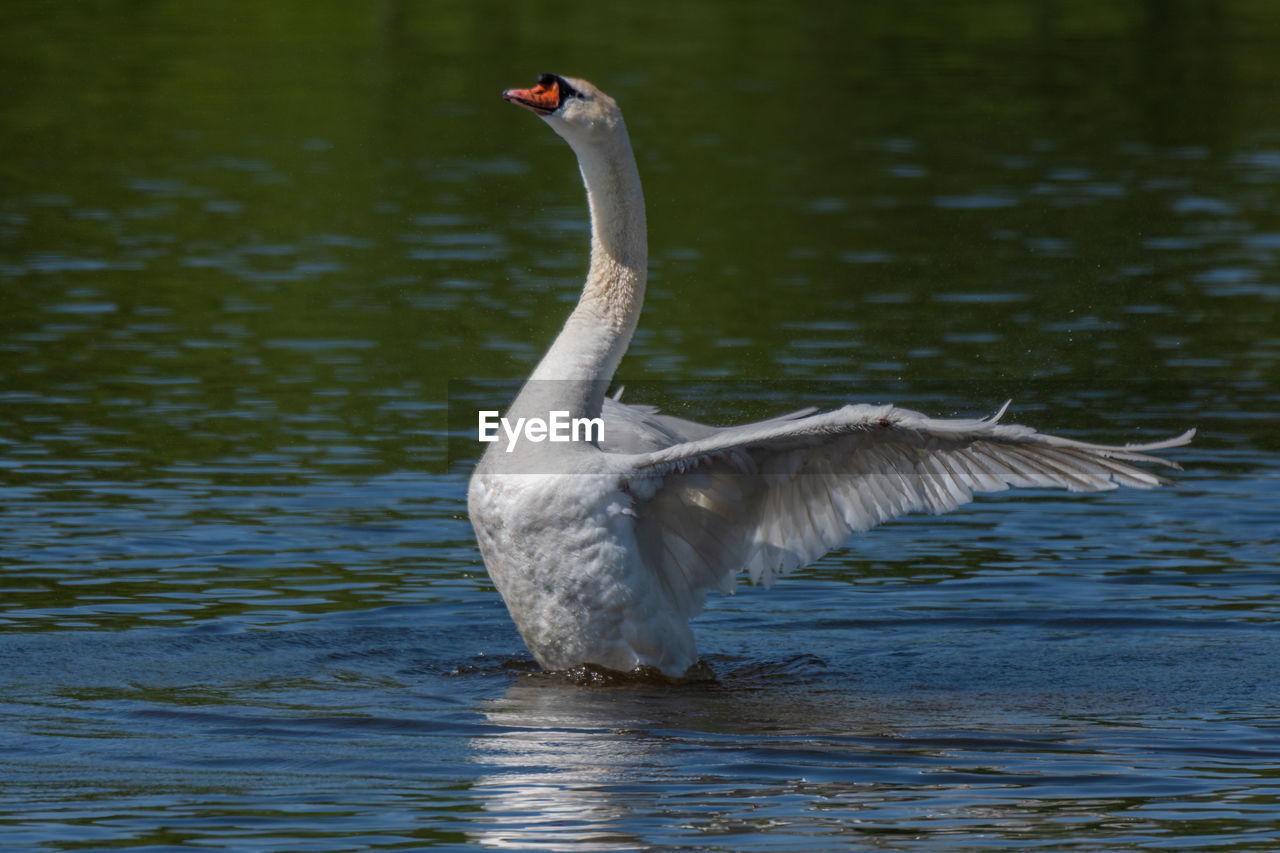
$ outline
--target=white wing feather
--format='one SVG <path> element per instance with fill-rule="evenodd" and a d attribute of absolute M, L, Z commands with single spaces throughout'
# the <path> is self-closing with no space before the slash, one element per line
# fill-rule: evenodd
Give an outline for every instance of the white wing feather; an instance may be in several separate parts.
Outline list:
<path fill-rule="evenodd" d="M 713 429 L 702 437 L 650 452 L 619 457 L 635 502 L 636 531 L 641 557 L 667 589 L 669 601 L 682 604 L 690 616 L 701 610 L 707 589 L 733 590 L 739 570 L 745 568 L 753 582 L 770 585 L 778 575 L 808 563 L 857 533 L 909 512 L 944 513 L 972 500 L 975 492 L 996 492 L 1012 487 L 1052 487 L 1094 492 L 1123 485 L 1147 489 L 1170 481 L 1127 463 L 1156 463 L 1176 468 L 1174 463 L 1146 454 L 1189 443 L 1194 429 L 1170 440 L 1140 445 L 1112 446 L 1091 444 L 1039 433 L 1028 427 L 998 423 L 1007 405 L 995 417 L 977 420 L 942 420 L 890 406 L 853 405 L 806 417 L 789 417 L 736 427 Z"/>

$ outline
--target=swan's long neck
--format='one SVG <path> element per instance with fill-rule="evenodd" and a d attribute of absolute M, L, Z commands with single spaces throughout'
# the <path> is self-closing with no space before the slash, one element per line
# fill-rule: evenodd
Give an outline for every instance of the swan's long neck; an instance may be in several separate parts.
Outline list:
<path fill-rule="evenodd" d="M 620 122 L 615 132 L 596 145 L 577 144 L 570 139 L 579 161 L 590 208 L 592 239 L 589 273 L 578 304 L 535 371 L 513 408 L 535 396 L 540 404 L 570 411 L 573 416 L 598 417 L 608 384 L 630 342 L 642 308 L 647 272 L 647 243 L 644 203 L 639 176 L 624 126 Z"/>

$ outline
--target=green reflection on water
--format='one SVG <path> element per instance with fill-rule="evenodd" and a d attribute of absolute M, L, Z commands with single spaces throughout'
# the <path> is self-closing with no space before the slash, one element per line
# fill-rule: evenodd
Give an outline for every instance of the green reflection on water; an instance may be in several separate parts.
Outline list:
<path fill-rule="evenodd" d="M 1007 397 L 1054 410 L 1054 427 L 1091 428 L 1091 408 L 1131 422 L 1145 406 L 1207 427 L 1220 417 L 1255 444 L 1275 447 L 1273 429 L 1237 416 L 1272 404 L 1279 346 L 1280 110 L 1275 95 L 1277 8 L 1265 2 L 857 4 L 712 3 L 580 8 L 570 28 L 544 9 L 498 3 L 238 6 L 11 3 L 0 14 L 1 64 L 14 86 L 0 120 L 5 145 L 0 206 L 0 375 L 13 483 L 41 482 L 39 462 L 141 481 L 179 465 L 212 465 L 249 483 L 293 484 L 306 468 L 353 475 L 445 469 L 449 381 L 523 377 L 564 318 L 585 266 L 585 209 L 571 154 L 556 136 L 496 96 L 544 68 L 593 77 L 624 103 L 646 184 L 653 256 L 649 306 L 619 379 L 771 381 L 752 405 L 725 404 L 717 391 L 683 396 L 683 415 L 721 421 L 804 405 L 796 383 L 816 383 L 820 402 L 874 398 L 883 388 L 939 414 L 986 412 Z"/>
<path fill-rule="evenodd" d="M 546 66 L 595 77 L 625 103 L 646 182 L 655 259 L 652 300 L 626 374 L 724 375 L 1129 376 L 1136 368 L 1170 363 L 1190 376 L 1258 375 L 1258 353 L 1239 342 L 1276 336 L 1273 244 L 1248 240 L 1275 228 L 1271 168 L 1251 174 L 1241 163 L 1280 123 L 1270 86 L 1274 52 L 1248 34 L 1276 24 L 1276 10 L 1265 3 L 1141 4 L 808 4 L 803 15 L 768 3 L 687 4 L 664 9 L 585 8 L 568 29 L 536 9 L 489 4 L 340 6 L 319 10 L 284 3 L 234 11 L 176 4 L 17 5 L 2 14 L 9 77 L 22 80 L 6 111 L 4 260 L 11 293 L 3 325 L 7 388 L 45 394 L 59 386 L 129 384 L 125 397 L 146 409 L 161 395 L 147 382 L 190 383 L 195 405 L 254 410 L 256 400 L 290 412 L 320 392 L 352 397 L 326 404 L 354 427 L 377 416 L 370 394 L 443 400 L 443 379 L 522 375 L 558 325 L 582 267 L 584 214 L 571 158 L 556 137 L 500 103 L 495 93 Z M 1207 299 L 1197 281 L 1230 285 L 1231 298 Z M 817 356 L 796 353 L 796 341 L 818 341 Z"/>

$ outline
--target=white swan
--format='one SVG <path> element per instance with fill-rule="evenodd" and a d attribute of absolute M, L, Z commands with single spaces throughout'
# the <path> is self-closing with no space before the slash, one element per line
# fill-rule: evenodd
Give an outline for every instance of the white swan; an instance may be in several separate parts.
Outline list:
<path fill-rule="evenodd" d="M 912 511 L 943 513 L 971 500 L 974 494 L 1020 486 L 1095 491 L 1123 485 L 1150 488 L 1168 481 L 1124 462 L 1167 462 L 1144 454 L 1189 443 L 1194 429 L 1168 441 L 1119 447 L 1088 444 L 997 422 L 1004 411 L 983 420 L 938 420 L 891 406 L 850 405 L 818 415 L 811 409 L 760 423 L 724 428 L 705 426 L 606 398 L 606 389 L 636 327 L 644 295 L 647 257 L 645 217 L 640 181 L 621 113 L 613 100 L 587 81 L 543 73 L 533 88 L 504 91 L 504 99 L 539 114 L 576 152 L 587 193 L 592 233 L 589 273 L 576 309 L 505 415 L 511 421 L 561 413 L 604 420 L 599 441 L 490 443 L 471 478 L 467 505 L 486 566 L 528 648 L 543 668 L 555 670 L 590 664 L 621 672 L 649 666 L 668 676 L 681 676 L 698 660 L 689 620 L 701 611 L 707 590 L 733 591 L 739 570 L 746 568 L 752 581 L 769 585 L 777 575 L 810 562 L 857 532 Z"/>

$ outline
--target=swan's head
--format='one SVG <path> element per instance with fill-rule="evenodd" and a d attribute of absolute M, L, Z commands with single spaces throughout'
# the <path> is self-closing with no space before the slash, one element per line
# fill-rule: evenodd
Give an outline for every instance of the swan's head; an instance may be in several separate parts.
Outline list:
<path fill-rule="evenodd" d="M 539 76 L 535 87 L 527 89 L 509 89 L 503 92 L 503 99 L 530 110 L 542 117 L 559 134 L 571 143 L 580 142 L 590 143 L 618 133 L 623 125 L 621 112 L 613 99 L 585 80 L 544 73 Z"/>

